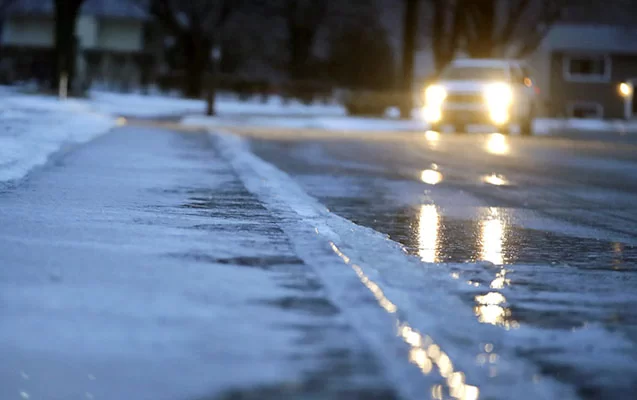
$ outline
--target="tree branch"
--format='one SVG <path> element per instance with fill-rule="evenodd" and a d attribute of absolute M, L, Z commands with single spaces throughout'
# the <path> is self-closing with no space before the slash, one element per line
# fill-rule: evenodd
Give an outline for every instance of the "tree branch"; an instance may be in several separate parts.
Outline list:
<path fill-rule="evenodd" d="M 510 43 L 517 27 L 520 25 L 521 19 L 527 11 L 530 4 L 530 0 L 520 0 L 516 1 L 510 0 L 509 7 L 509 12 L 507 16 L 507 20 L 504 27 L 496 39 L 496 45 L 503 46 L 507 43 Z"/>
<path fill-rule="evenodd" d="M 458 47 L 458 38 L 463 27 L 462 20 L 466 17 L 461 11 L 463 5 L 461 0 L 450 1 L 440 0 L 431 0 L 430 5 L 433 9 L 432 34 L 431 41 L 436 73 L 440 73 L 452 60 Z"/>
<path fill-rule="evenodd" d="M 220 10 L 216 25 L 218 27 L 223 25 L 227 20 L 232 13 L 237 7 L 237 0 L 222 0 L 221 10 Z"/>
<path fill-rule="evenodd" d="M 150 0 L 150 6 L 148 12 L 156 17 L 165 27 L 168 30 L 175 36 L 180 36 L 185 32 L 185 27 L 180 22 L 177 17 L 177 9 L 175 8 L 170 0 Z M 140 2 L 145 0 L 136 0 Z"/>
<path fill-rule="evenodd" d="M 553 26 L 562 16 L 564 8 L 567 6 L 567 0 L 561 0 L 555 1 L 547 0 L 543 0 L 541 13 L 535 24 L 533 25 L 535 29 L 532 32 L 532 34 L 527 36 L 521 46 L 516 53 L 518 58 L 522 58 L 527 56 L 537 49 L 537 48 L 548 34 Z"/>
<path fill-rule="evenodd" d="M 17 0 L 0 0 L 0 17 L 4 17 L 11 6 L 13 6 L 16 2 L 17 4 Z"/>

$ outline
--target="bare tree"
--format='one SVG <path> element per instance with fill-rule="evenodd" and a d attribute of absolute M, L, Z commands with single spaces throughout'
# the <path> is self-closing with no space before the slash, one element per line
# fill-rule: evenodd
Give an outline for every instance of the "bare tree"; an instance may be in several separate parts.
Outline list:
<path fill-rule="evenodd" d="M 542 42 L 551 29 L 562 17 L 565 10 L 572 2 L 571 0 L 542 0 L 538 5 L 534 14 L 529 0 L 517 0 L 520 1 L 526 1 L 526 7 L 531 10 L 527 17 L 530 21 L 525 24 L 521 23 L 522 29 L 517 30 L 517 37 L 514 22 L 509 23 L 513 26 L 501 35 L 498 45 L 503 49 L 502 52 L 506 52 L 507 44 L 513 44 L 514 46 L 512 57 L 519 58 L 523 58 L 535 51 Z M 511 11 L 510 21 L 521 20 L 524 18 L 524 12 L 519 12 Z"/>
<path fill-rule="evenodd" d="M 501 57 L 523 57 L 534 51 L 539 45 L 555 23 L 559 21 L 565 9 L 570 6 L 577 4 L 579 0 L 459 0 L 456 11 L 461 14 L 463 28 L 462 33 L 467 53 L 472 57 L 480 58 Z"/>
<path fill-rule="evenodd" d="M 173 36 L 182 55 L 182 64 L 184 68 L 184 94 L 189 97 L 201 98 L 204 87 L 204 76 L 210 65 L 212 48 L 220 43 L 221 28 L 231 14 L 243 2 L 236 0 L 150 0 L 148 11 L 160 22 L 169 35 Z"/>
<path fill-rule="evenodd" d="M 366 8 L 361 7 L 353 11 L 357 14 L 345 19 L 340 17 L 337 26 L 330 27 L 330 46 L 328 64 L 329 76 L 338 86 L 356 90 L 386 92 L 396 89 L 396 67 L 395 50 L 391 44 L 389 34 L 382 23 L 378 9 L 368 4 Z"/>
<path fill-rule="evenodd" d="M 463 27 L 462 22 L 462 15 L 458 10 L 460 0 L 429 0 L 428 4 L 431 16 L 431 35 L 432 51 L 434 60 L 434 64 L 436 73 L 440 73 L 454 58 L 458 47 L 460 34 Z"/>
<path fill-rule="evenodd" d="M 0 22 L 2 22 L 6 17 L 12 6 L 16 4 L 19 0 L 0 0 Z M 2 45 L 0 42 L 0 46 Z"/>
<path fill-rule="evenodd" d="M 84 0 L 54 0 L 54 18 L 55 22 L 54 35 L 54 57 L 52 83 L 53 89 L 58 89 L 61 82 L 65 81 L 65 87 L 72 87 L 75 71 L 75 64 L 77 52 L 77 39 L 75 34 L 78 19 Z"/>
<path fill-rule="evenodd" d="M 286 70 L 288 78 L 294 81 L 293 89 L 297 92 L 323 91 L 323 85 L 338 79 L 329 79 L 325 75 L 333 66 L 327 58 L 331 50 L 331 40 L 345 32 L 356 35 L 355 30 L 359 29 L 361 34 L 366 28 L 361 21 L 368 20 L 370 11 L 375 9 L 375 0 L 351 0 L 347 1 L 333 0 L 281 0 L 282 9 L 278 12 L 284 23 L 287 41 L 287 49 Z M 294 93 L 306 98 L 309 93 Z M 321 84 L 315 85 L 317 79 L 323 80 Z"/>
<path fill-rule="evenodd" d="M 6 15 L 9 10 L 12 6 L 18 2 L 18 0 L 0 0 L 0 20 L 5 18 Z"/>
<path fill-rule="evenodd" d="M 410 118 L 413 105 L 412 91 L 415 59 L 416 43 L 416 35 L 418 31 L 418 12 L 420 0 L 404 0 L 403 38 L 402 55 L 402 82 L 403 98 L 399 107 L 402 118 Z"/>
<path fill-rule="evenodd" d="M 289 50 L 288 69 L 289 77 L 295 80 L 302 80 L 308 78 L 309 66 L 311 64 L 316 38 L 328 15 L 329 1 L 299 0 L 285 0 L 285 7 L 284 16 L 287 33 Z"/>

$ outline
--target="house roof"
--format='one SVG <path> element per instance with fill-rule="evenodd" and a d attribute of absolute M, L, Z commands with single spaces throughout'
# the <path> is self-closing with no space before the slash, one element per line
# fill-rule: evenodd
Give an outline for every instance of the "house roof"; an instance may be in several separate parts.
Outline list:
<path fill-rule="evenodd" d="M 82 7 L 81 13 L 84 15 L 90 15 L 100 17 L 120 18 L 143 19 L 147 18 L 146 13 L 132 0 L 86 0 Z M 30 15 L 34 14 L 41 15 L 49 15 L 53 14 L 53 0 L 21 0 L 9 9 L 9 14 L 17 15 L 15 14 Z"/>
<path fill-rule="evenodd" d="M 591 0 L 583 4 L 576 5 L 566 8 L 563 12 L 561 20 L 565 23 L 573 24 L 592 25 L 634 26 L 637 15 L 637 4 L 632 0 L 614 0 L 610 1 L 600 0 Z"/>
<path fill-rule="evenodd" d="M 589 52 L 597 52 L 633 54 L 637 53 L 637 28 L 631 27 L 604 25 L 590 25 L 570 24 L 558 24 L 553 27 L 542 43 L 541 48 L 556 51 L 585 50 Z"/>

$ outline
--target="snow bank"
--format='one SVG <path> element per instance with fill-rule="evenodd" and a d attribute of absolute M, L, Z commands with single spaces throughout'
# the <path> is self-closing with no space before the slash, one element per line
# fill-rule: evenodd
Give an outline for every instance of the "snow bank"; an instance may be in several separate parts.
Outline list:
<path fill-rule="evenodd" d="M 542 135 L 549 135 L 559 131 L 572 130 L 587 132 L 602 132 L 637 133 L 637 121 L 608 120 L 592 119 L 559 119 L 541 118 L 535 120 L 534 128 L 535 134 Z"/>
<path fill-rule="evenodd" d="M 132 117 L 148 118 L 171 115 L 181 115 L 191 113 L 202 113 L 206 106 L 204 101 L 164 96 L 147 96 L 139 94 L 123 94 L 94 91 L 90 93 L 90 99 L 88 103 L 98 112 L 115 115 L 123 115 Z"/>
<path fill-rule="evenodd" d="M 218 117 L 209 117 L 202 115 L 191 115 L 184 117 L 181 121 L 184 125 L 202 127 L 237 127 L 254 126 L 270 128 L 274 127 L 292 129 L 313 129 L 335 131 L 377 132 L 384 131 L 418 132 L 427 131 L 431 127 L 415 113 L 411 120 L 402 120 L 390 114 L 385 118 L 349 117 L 345 115 L 338 115 L 302 113 L 293 114 L 290 108 L 291 115 L 273 113 L 269 115 L 247 112 L 238 119 L 230 113 L 223 114 Z M 570 131 L 629 134 L 637 133 L 637 121 L 616 121 L 571 119 L 555 119 L 543 118 L 535 120 L 534 131 L 536 135 L 557 135 Z M 495 129 L 491 126 L 478 124 L 468 126 L 468 132 L 473 133 L 491 133 Z M 443 132 L 452 132 L 451 127 L 445 126 Z"/>
<path fill-rule="evenodd" d="M 165 96 L 132 94 L 121 94 L 95 91 L 90 94 L 90 103 L 97 111 L 122 116 L 146 118 L 165 116 L 180 116 L 188 114 L 203 114 L 207 108 L 204 100 L 196 100 Z M 265 103 L 254 99 L 246 101 L 241 101 L 234 96 L 226 95 L 219 95 L 216 101 L 216 107 L 219 115 L 226 116 L 249 114 L 254 115 L 320 115 L 341 116 L 346 114 L 342 106 L 335 104 L 315 104 L 307 105 L 294 101 L 286 102 L 278 96 L 270 96 Z"/>
<path fill-rule="evenodd" d="M 209 127 L 228 126 L 226 127 L 248 126 L 271 127 L 294 129 L 314 129 L 336 131 L 368 131 L 372 132 L 389 131 L 398 131 L 421 132 L 427 129 L 427 124 L 420 120 L 407 120 L 372 118 L 322 115 L 308 116 L 246 116 L 242 118 L 212 117 L 195 115 L 182 118 L 182 123 L 189 126 Z"/>
<path fill-rule="evenodd" d="M 69 144 L 86 142 L 107 131 L 116 125 L 116 119 L 92 112 L 90 106 L 84 102 L 75 100 L 61 101 L 49 96 L 21 95 L 4 89 L 0 98 L 0 183 L 21 179 L 29 173 L 33 168 L 45 164 L 51 155 Z"/>

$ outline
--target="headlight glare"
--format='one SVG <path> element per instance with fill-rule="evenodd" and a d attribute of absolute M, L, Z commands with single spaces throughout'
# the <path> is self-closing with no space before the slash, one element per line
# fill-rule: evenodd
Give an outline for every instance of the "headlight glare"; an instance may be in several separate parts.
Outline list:
<path fill-rule="evenodd" d="M 427 105 L 441 105 L 447 97 L 447 91 L 442 86 L 438 85 L 430 85 L 425 91 L 425 99 Z"/>
<path fill-rule="evenodd" d="M 510 106 L 513 100 L 513 92 L 510 86 L 504 83 L 497 83 L 488 85 L 485 89 L 485 98 L 490 108 L 504 108 Z"/>

